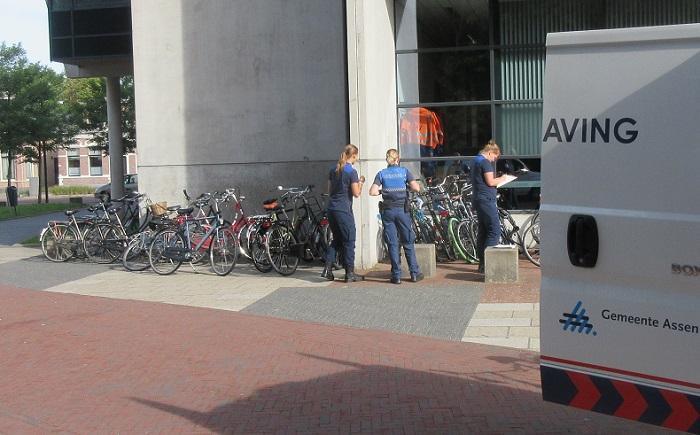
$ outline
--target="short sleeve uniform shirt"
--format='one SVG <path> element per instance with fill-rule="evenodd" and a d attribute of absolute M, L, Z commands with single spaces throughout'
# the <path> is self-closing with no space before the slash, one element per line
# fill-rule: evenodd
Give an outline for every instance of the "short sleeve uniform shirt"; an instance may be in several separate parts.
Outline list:
<path fill-rule="evenodd" d="M 416 180 L 413 174 L 406 168 L 396 165 L 391 165 L 377 173 L 373 183 L 374 184 L 382 187 L 382 197 L 385 208 L 403 208 L 406 199 L 408 195 L 406 186 L 408 182 Z"/>
<path fill-rule="evenodd" d="M 484 174 L 488 172 L 495 172 L 493 163 L 491 162 L 482 155 L 478 155 L 473 160 L 470 166 L 470 175 L 472 186 L 472 196 L 473 200 L 479 200 L 496 201 L 496 188 L 487 185 L 484 178 Z"/>
<path fill-rule="evenodd" d="M 335 165 L 329 172 L 330 189 L 327 209 L 335 211 L 343 211 L 348 213 L 352 213 L 352 203 L 353 197 L 350 184 L 359 182 L 359 177 L 357 172 L 350 163 L 346 163 L 338 174 Z"/>

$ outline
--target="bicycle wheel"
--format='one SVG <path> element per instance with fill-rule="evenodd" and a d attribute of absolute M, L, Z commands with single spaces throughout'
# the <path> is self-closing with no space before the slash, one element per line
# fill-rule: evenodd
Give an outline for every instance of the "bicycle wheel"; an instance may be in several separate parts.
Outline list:
<path fill-rule="evenodd" d="M 56 262 L 64 262 L 71 258 L 75 253 L 75 248 L 78 238 L 74 229 L 66 224 L 56 224 L 43 229 L 40 238 L 42 251 L 45 257 L 51 261 Z"/>
<path fill-rule="evenodd" d="M 464 251 L 457 235 L 457 228 L 460 222 L 455 218 L 450 218 L 447 223 L 448 231 L 448 235 L 450 243 L 457 258 L 467 261 L 466 253 Z"/>
<path fill-rule="evenodd" d="M 298 247 L 297 241 L 292 231 L 284 225 L 276 224 L 269 231 L 265 246 L 269 261 L 274 269 L 280 274 L 285 276 L 293 274 L 297 269 L 299 261 L 299 254 L 295 251 Z"/>
<path fill-rule="evenodd" d="M 232 271 L 236 264 L 238 256 L 238 249 L 237 238 L 230 227 L 216 229 L 212 236 L 209 253 L 210 261 L 213 271 L 220 276 L 224 276 L 228 274 Z"/>
<path fill-rule="evenodd" d="M 252 259 L 250 252 L 250 244 L 249 240 L 251 228 L 251 224 L 246 223 L 240 227 L 237 232 L 237 243 L 239 247 L 239 253 L 243 255 L 245 258 Z"/>
<path fill-rule="evenodd" d="M 119 256 L 114 247 L 115 240 L 119 239 L 117 232 L 111 223 L 97 223 L 86 230 L 84 236 L 83 245 L 85 253 L 90 261 L 100 264 L 106 264 L 111 263 Z"/>
<path fill-rule="evenodd" d="M 183 261 L 184 254 L 187 250 L 184 238 L 180 233 L 172 229 L 165 229 L 157 233 L 154 237 L 149 247 L 148 255 L 151 268 L 157 273 L 161 275 L 168 275 L 173 273 L 179 268 Z"/>
<path fill-rule="evenodd" d="M 210 247 L 211 239 L 205 240 L 198 250 L 193 250 L 197 245 L 203 239 L 210 227 L 208 224 L 201 225 L 200 224 L 190 226 L 190 249 L 192 249 L 190 263 L 196 264 L 194 263 L 204 262 L 206 259 L 205 255 L 208 253 Z"/>
<path fill-rule="evenodd" d="M 263 273 L 267 273 L 274 269 L 269 259 L 265 247 L 265 242 L 267 230 L 263 229 L 259 223 L 249 239 L 251 257 L 254 265 L 257 270 Z"/>
<path fill-rule="evenodd" d="M 318 236 L 319 241 L 317 250 L 318 250 L 319 259 L 325 263 L 326 259 L 326 254 L 333 241 L 333 235 L 331 230 L 328 225 L 318 226 Z M 333 261 L 333 265 L 334 269 L 338 270 L 343 268 L 342 263 L 341 254 L 340 250 L 336 250 L 336 254 Z"/>
<path fill-rule="evenodd" d="M 539 267 L 540 267 L 540 228 L 539 221 L 535 221 L 528 227 L 523 236 L 523 248 L 525 255 L 531 263 Z"/>
<path fill-rule="evenodd" d="M 478 258 L 476 248 L 476 234 L 474 234 L 472 221 L 468 220 L 461 220 L 457 226 L 455 234 L 462 250 L 465 255 L 465 261 L 469 263 L 474 263 L 478 262 Z"/>
<path fill-rule="evenodd" d="M 122 263 L 127 270 L 134 271 L 142 271 L 147 269 L 151 266 L 148 257 L 148 249 L 150 240 L 150 236 L 152 233 L 143 232 L 138 234 L 129 242 L 125 251 L 122 257 Z"/>

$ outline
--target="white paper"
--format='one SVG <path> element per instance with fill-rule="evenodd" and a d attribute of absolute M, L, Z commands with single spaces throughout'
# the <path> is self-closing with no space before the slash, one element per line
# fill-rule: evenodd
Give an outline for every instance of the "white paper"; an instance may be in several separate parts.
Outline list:
<path fill-rule="evenodd" d="M 505 180 L 500 182 L 496 187 L 499 188 L 503 186 L 508 183 L 509 183 L 517 178 L 516 176 L 506 174 L 505 176 L 504 174 Z"/>

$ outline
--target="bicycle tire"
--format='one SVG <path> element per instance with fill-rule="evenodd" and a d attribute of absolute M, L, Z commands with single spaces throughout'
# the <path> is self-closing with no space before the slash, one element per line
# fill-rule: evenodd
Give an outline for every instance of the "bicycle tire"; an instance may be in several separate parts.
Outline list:
<path fill-rule="evenodd" d="M 232 271 L 236 264 L 238 257 L 238 248 L 237 237 L 230 227 L 219 228 L 212 234 L 209 252 L 210 263 L 213 271 L 220 276 L 228 275 Z"/>
<path fill-rule="evenodd" d="M 127 270 L 134 271 L 142 271 L 150 268 L 150 264 L 148 254 L 149 242 L 150 242 L 148 233 L 142 232 L 133 237 L 127 246 L 122 257 L 122 264 Z"/>
<path fill-rule="evenodd" d="M 456 230 L 460 222 L 455 218 L 450 218 L 447 223 L 448 229 L 448 237 L 457 258 L 466 261 L 467 257 L 465 252 L 460 243 Z"/>
<path fill-rule="evenodd" d="M 527 259 L 537 267 L 541 267 L 540 258 L 540 229 L 539 220 L 536 220 L 528 227 L 523 235 L 523 250 Z"/>
<path fill-rule="evenodd" d="M 465 261 L 469 263 L 477 263 L 478 261 L 476 236 L 473 231 L 473 220 L 461 220 L 457 226 L 456 233 L 457 238 L 465 255 Z"/>
<path fill-rule="evenodd" d="M 251 225 L 250 223 L 245 223 L 237 230 L 237 241 L 239 248 L 239 253 L 249 260 L 252 260 L 249 238 L 250 237 Z"/>
<path fill-rule="evenodd" d="M 119 256 L 107 244 L 118 237 L 116 233 L 115 228 L 112 224 L 106 223 L 97 223 L 86 230 L 84 234 L 83 247 L 88 260 L 100 264 L 108 264 L 114 262 Z"/>
<path fill-rule="evenodd" d="M 273 270 L 273 266 L 269 260 L 267 254 L 265 247 L 265 240 L 267 231 L 264 231 L 258 223 L 257 228 L 252 233 L 252 237 L 249 238 L 250 242 L 250 248 L 251 258 L 256 269 L 262 273 L 268 273 Z"/>
<path fill-rule="evenodd" d="M 265 248 L 269 260 L 275 271 L 284 276 L 288 276 L 294 273 L 298 266 L 300 258 L 293 251 L 297 242 L 296 238 L 290 228 L 281 224 L 275 224 L 270 229 L 266 238 Z"/>
<path fill-rule="evenodd" d="M 73 248 L 72 250 L 69 244 L 76 244 L 78 238 L 74 229 L 66 224 L 54 224 L 56 225 L 46 227 L 41 233 L 40 240 L 42 252 L 47 259 L 53 262 L 64 262 L 71 258 L 76 254 Z"/>
<path fill-rule="evenodd" d="M 149 247 L 148 255 L 151 268 L 159 275 L 168 275 L 174 273 L 181 265 L 184 259 L 168 255 L 167 248 L 178 248 L 184 251 L 186 246 L 184 238 L 179 232 L 173 229 L 165 229 L 156 233 Z"/>

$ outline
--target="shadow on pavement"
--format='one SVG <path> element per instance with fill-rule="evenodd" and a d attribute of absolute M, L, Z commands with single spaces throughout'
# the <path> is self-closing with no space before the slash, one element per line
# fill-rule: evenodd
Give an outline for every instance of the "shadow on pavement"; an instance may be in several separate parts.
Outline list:
<path fill-rule="evenodd" d="M 618 433 L 632 429 L 637 433 L 661 432 L 654 427 L 581 411 L 543 402 L 540 396 L 537 355 L 528 353 L 522 359 L 493 357 L 491 371 L 459 373 L 426 371 L 383 365 L 368 365 L 305 354 L 298 354 L 308 358 L 345 367 L 343 371 L 298 382 L 288 382 L 259 389 L 251 396 L 232 401 L 207 411 L 203 411 L 143 398 L 131 397 L 133 401 L 186 419 L 200 427 L 218 433 L 300 432 L 311 433 L 342 432 L 391 433 Z"/>

